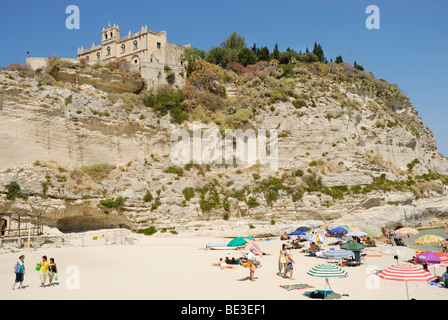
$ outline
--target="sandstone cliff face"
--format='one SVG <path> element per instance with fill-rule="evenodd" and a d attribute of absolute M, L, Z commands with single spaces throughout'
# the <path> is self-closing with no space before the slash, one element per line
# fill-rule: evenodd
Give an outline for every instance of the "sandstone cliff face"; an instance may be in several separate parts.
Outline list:
<path fill-rule="evenodd" d="M 108 74 L 76 74 L 66 70 L 55 73 L 56 85 L 42 85 L 34 78 L 21 78 L 17 72 L 0 71 L 0 212 L 26 212 L 41 213 L 45 225 L 57 227 L 62 231 L 77 231 L 110 227 L 124 227 L 136 231 L 152 225 L 181 229 L 198 221 L 245 219 L 267 224 L 272 220 L 283 221 L 315 219 L 330 220 L 343 220 L 347 223 L 411 224 L 417 221 L 447 217 L 448 197 L 443 176 L 448 174 L 448 160 L 437 151 L 433 134 L 423 123 L 411 103 L 375 98 L 357 88 L 336 84 L 328 90 L 329 94 L 316 98 L 313 106 L 297 108 L 289 101 L 276 103 L 258 112 L 243 128 L 279 129 L 279 171 L 273 171 L 267 166 L 231 165 L 191 166 L 178 173 L 170 173 L 170 134 L 177 127 L 170 122 L 169 115 L 160 117 L 143 105 L 128 103 L 125 95 L 110 97 L 110 93 L 138 92 L 138 82 Z M 365 193 L 349 192 L 340 197 L 326 191 L 332 187 L 362 188 L 374 184 L 381 175 L 388 181 L 406 180 L 409 175 L 422 175 L 433 172 L 439 175 L 414 182 L 418 191 L 373 189 Z M 80 167 L 109 162 L 113 168 L 106 177 L 96 180 Z M 8 185 L 16 181 L 29 199 L 6 200 Z M 124 206 L 108 208 L 100 200 L 125 198 Z M 319 190 L 310 189 L 305 180 L 306 174 L 319 179 Z M 274 177 L 281 180 L 280 187 L 273 189 L 262 182 Z M 296 94 L 308 93 L 310 85 L 297 81 Z M 187 187 L 195 189 L 193 196 L 187 200 L 184 191 Z M 342 94 L 352 103 L 346 106 L 338 99 Z M 191 129 L 191 124 L 183 124 L 184 128 Z M 144 199 L 150 193 L 153 200 Z"/>

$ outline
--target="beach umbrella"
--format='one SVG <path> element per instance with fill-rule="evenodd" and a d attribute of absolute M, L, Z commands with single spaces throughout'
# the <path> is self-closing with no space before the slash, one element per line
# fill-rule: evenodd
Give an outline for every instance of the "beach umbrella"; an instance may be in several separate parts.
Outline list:
<path fill-rule="evenodd" d="M 260 248 L 253 240 L 254 239 L 247 238 L 245 239 L 250 246 L 255 249 L 256 254 L 262 257 L 264 253 L 263 252 Z"/>
<path fill-rule="evenodd" d="M 330 250 L 323 252 L 323 257 L 330 258 L 343 258 L 350 257 L 354 256 L 354 253 L 352 251 L 348 250 Z"/>
<path fill-rule="evenodd" d="M 380 253 L 387 255 L 395 255 L 399 256 L 410 255 L 415 255 L 416 251 L 414 249 L 407 247 L 401 246 L 397 246 L 385 245 L 384 247 L 380 249 Z"/>
<path fill-rule="evenodd" d="M 330 230 L 329 231 L 329 232 L 334 233 L 347 233 L 347 229 L 346 229 L 342 227 L 338 227 L 334 228 Z"/>
<path fill-rule="evenodd" d="M 406 264 L 399 265 L 393 265 L 387 268 L 377 275 L 382 279 L 396 281 L 404 281 L 406 284 L 406 290 L 408 301 L 409 299 L 408 287 L 407 282 L 410 281 L 432 281 L 436 279 L 436 277 L 421 268 L 412 265 Z"/>
<path fill-rule="evenodd" d="M 296 231 L 307 232 L 311 230 L 310 228 L 303 226 L 298 228 L 297 227 Z"/>
<path fill-rule="evenodd" d="M 404 227 L 406 228 L 402 228 L 395 230 L 395 234 L 397 235 L 401 235 L 405 236 L 418 234 L 420 232 L 416 229 L 414 228 Z"/>
<path fill-rule="evenodd" d="M 322 225 L 321 224 L 321 223 L 317 221 L 313 220 L 311 220 L 307 222 L 307 225 L 310 225 L 314 227 Z"/>
<path fill-rule="evenodd" d="M 380 237 L 382 236 L 382 232 L 380 228 L 374 225 L 370 225 L 365 228 L 364 229 L 363 231 L 367 233 L 370 237 Z"/>
<path fill-rule="evenodd" d="M 338 226 L 347 230 L 351 227 L 347 225 L 340 225 Z"/>
<path fill-rule="evenodd" d="M 294 231 L 288 234 L 291 236 L 292 235 L 305 235 L 307 234 L 301 231 L 295 230 L 297 231 Z"/>
<path fill-rule="evenodd" d="M 236 247 L 245 245 L 247 242 L 246 240 L 248 239 L 253 240 L 253 238 L 243 237 L 239 237 L 232 239 L 227 245 L 227 246 Z"/>
<path fill-rule="evenodd" d="M 309 241 L 318 243 L 321 242 L 326 241 L 327 239 L 324 235 L 314 234 L 309 234 L 303 237 Z"/>
<path fill-rule="evenodd" d="M 340 248 L 343 249 L 353 251 L 360 251 L 364 249 L 364 246 L 362 244 L 354 242 L 347 242 L 345 243 L 340 245 Z"/>
<path fill-rule="evenodd" d="M 333 223 L 328 225 L 327 224 L 326 229 L 332 229 L 338 226 L 337 224 Z"/>
<path fill-rule="evenodd" d="M 369 234 L 366 233 L 361 231 L 351 231 L 344 235 L 347 237 L 353 237 L 351 236 L 361 237 Z"/>
<path fill-rule="evenodd" d="M 315 266 L 308 271 L 307 274 L 311 276 L 316 277 L 326 278 L 325 283 L 325 299 L 326 297 L 326 285 L 328 282 L 328 278 L 339 278 L 346 277 L 348 276 L 347 272 L 339 267 L 333 265 L 327 264 L 320 264 L 316 266 Z"/>
<path fill-rule="evenodd" d="M 417 255 L 416 258 L 418 260 L 433 264 L 448 263 L 448 254 L 437 252 L 430 251 L 428 252 L 424 252 Z"/>
<path fill-rule="evenodd" d="M 357 227 L 350 227 L 349 226 L 348 231 L 361 231 L 361 229 Z"/>
<path fill-rule="evenodd" d="M 433 235 L 424 235 L 415 240 L 414 243 L 416 245 L 423 245 L 437 243 L 444 241 L 445 239 L 439 236 Z"/>

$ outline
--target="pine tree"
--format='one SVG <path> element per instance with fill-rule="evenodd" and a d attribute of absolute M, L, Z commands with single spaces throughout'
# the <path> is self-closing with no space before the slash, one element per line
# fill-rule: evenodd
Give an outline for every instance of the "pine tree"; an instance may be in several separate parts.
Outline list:
<path fill-rule="evenodd" d="M 319 58 L 317 59 L 321 62 L 323 62 L 325 61 L 324 52 L 320 44 L 317 44 L 317 42 L 315 42 L 313 51 L 312 52 Z"/>
<path fill-rule="evenodd" d="M 272 54 L 272 58 L 275 59 L 279 60 L 280 56 L 280 53 L 278 48 L 278 44 L 276 43 Z"/>

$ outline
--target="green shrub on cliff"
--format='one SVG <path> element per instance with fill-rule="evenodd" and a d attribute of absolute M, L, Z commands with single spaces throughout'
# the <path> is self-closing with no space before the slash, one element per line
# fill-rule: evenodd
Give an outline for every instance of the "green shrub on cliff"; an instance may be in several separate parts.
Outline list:
<path fill-rule="evenodd" d="M 81 167 L 81 170 L 90 176 L 93 180 L 98 181 L 100 181 L 106 178 L 108 174 L 112 171 L 114 167 L 111 165 L 107 163 L 99 163 L 101 164 L 96 164 L 88 166 L 85 166 Z"/>
<path fill-rule="evenodd" d="M 13 182 L 8 186 L 8 190 L 6 195 L 6 199 L 9 200 L 14 200 L 17 198 L 28 199 L 28 195 L 22 193 L 19 185 L 17 182 Z"/>
<path fill-rule="evenodd" d="M 125 202 L 124 198 L 120 197 L 119 197 L 115 199 L 114 198 L 110 199 L 102 200 L 99 202 L 104 206 L 108 208 L 114 208 L 118 209 L 124 206 L 124 202 Z"/>

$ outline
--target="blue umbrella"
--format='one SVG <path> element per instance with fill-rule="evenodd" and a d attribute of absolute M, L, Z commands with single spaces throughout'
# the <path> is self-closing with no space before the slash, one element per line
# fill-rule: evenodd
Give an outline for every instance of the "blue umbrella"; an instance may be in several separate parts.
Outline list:
<path fill-rule="evenodd" d="M 297 227 L 296 231 L 307 232 L 311 230 L 310 228 L 303 226 L 298 228 Z"/>
<path fill-rule="evenodd" d="M 296 230 L 297 231 L 294 231 L 288 234 L 291 236 L 292 235 L 306 235 L 304 232 Z"/>
<path fill-rule="evenodd" d="M 347 230 L 341 227 L 337 227 L 332 229 L 331 228 L 330 233 L 347 233 Z"/>

